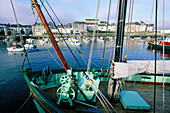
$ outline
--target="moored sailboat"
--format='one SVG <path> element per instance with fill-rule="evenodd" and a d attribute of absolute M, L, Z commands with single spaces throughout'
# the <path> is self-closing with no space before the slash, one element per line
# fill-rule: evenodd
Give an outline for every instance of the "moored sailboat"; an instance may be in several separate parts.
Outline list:
<path fill-rule="evenodd" d="M 168 36 L 164 41 L 159 39 L 157 41 L 157 45 L 154 40 L 152 40 L 148 41 L 149 46 L 148 47 L 148 48 L 152 48 L 155 49 L 155 48 L 159 50 L 163 50 L 163 45 L 165 47 L 165 51 L 170 51 L 170 39 Z"/>
<path fill-rule="evenodd" d="M 60 49 L 57 44 L 53 35 L 44 17 L 36 0 L 32 0 L 32 3 L 37 11 L 42 22 L 57 53 L 65 69 L 50 70 L 48 66 L 41 71 L 35 72 L 32 71 L 31 68 L 24 68 L 24 64 L 21 68 L 24 79 L 28 86 L 34 102 L 39 112 L 96 112 L 101 112 L 105 110 L 107 112 L 116 112 L 113 107 L 107 99 L 103 94 L 107 94 L 107 90 L 108 83 L 100 80 L 103 78 L 101 76 L 100 78 L 101 72 L 100 70 L 94 70 L 86 71 L 82 69 L 78 70 L 70 68 L 65 59 Z M 109 77 L 111 82 L 108 84 L 112 87 L 108 87 L 109 95 L 110 99 L 118 99 L 120 94 L 121 88 L 122 83 L 123 85 L 123 77 L 117 79 L 114 75 L 117 72 L 112 68 L 118 68 L 120 62 L 125 65 L 130 63 L 124 63 L 120 56 L 122 52 L 123 47 L 121 42 L 123 37 L 124 28 L 121 26 L 124 26 L 124 21 L 118 25 L 119 32 L 117 34 L 116 56 L 114 61 L 111 66 L 111 71 L 114 71 L 113 76 Z M 120 9 L 121 11 L 119 20 L 125 19 L 126 6 L 127 0 L 120 0 Z M 142 72 L 147 70 L 143 70 L 137 69 L 140 72 L 134 72 L 136 73 Z M 96 106 L 91 105 L 91 103 L 96 103 Z M 102 79 L 108 78 L 106 76 Z M 111 80 L 115 81 L 114 84 Z M 115 92 L 119 92 L 116 94 L 115 96 Z M 147 108 L 148 111 L 151 108 Z M 104 75 L 107 75 L 105 72 Z M 136 108 L 139 109 L 141 108 Z"/>

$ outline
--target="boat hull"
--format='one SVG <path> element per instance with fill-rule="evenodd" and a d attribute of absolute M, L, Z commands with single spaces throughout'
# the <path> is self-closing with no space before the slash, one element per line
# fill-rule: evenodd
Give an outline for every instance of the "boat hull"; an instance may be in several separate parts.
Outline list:
<path fill-rule="evenodd" d="M 24 51 L 24 48 L 21 48 L 11 47 L 6 49 L 10 52 L 19 52 Z"/>
<path fill-rule="evenodd" d="M 25 81 L 28 86 L 28 87 L 30 90 L 30 91 L 32 94 L 33 99 L 37 108 L 39 112 L 45 112 L 43 113 L 50 112 L 57 112 L 61 113 L 59 112 L 63 113 L 62 112 L 58 107 L 54 105 L 52 101 L 42 92 L 44 91 L 40 91 L 42 90 L 36 86 L 30 83 L 33 83 L 31 82 L 29 77 L 28 77 L 30 72 L 29 69 L 21 69 L 22 74 Z"/>
<path fill-rule="evenodd" d="M 41 72 L 32 72 L 27 69 L 21 69 L 21 70 L 23 77 L 29 88 L 31 93 L 32 93 L 33 100 L 38 111 L 42 113 L 43 112 L 63 112 L 62 110 L 64 110 L 64 112 L 72 111 L 76 110 L 74 109 L 72 109 L 76 106 L 74 103 L 74 107 L 70 109 L 68 103 L 63 103 L 61 104 L 64 105 L 68 104 L 67 105 L 67 109 L 66 109 L 61 106 L 60 105 L 60 109 L 56 104 L 53 104 L 57 102 L 57 100 L 54 100 L 52 101 L 50 96 L 48 95 L 52 95 L 52 97 L 56 98 L 56 88 L 54 91 L 53 88 L 57 87 L 58 89 L 58 85 L 52 84 L 54 83 L 43 84 L 41 79 L 38 77 L 41 76 Z M 154 75 L 140 74 L 136 75 L 134 75 L 130 77 L 124 78 L 125 81 L 130 82 L 150 83 L 154 83 Z M 110 78 L 106 76 L 102 77 L 100 76 L 99 78 L 101 82 L 100 83 L 100 90 L 102 91 L 104 90 L 106 94 L 106 89 L 108 82 L 108 81 Z M 54 78 L 57 80 L 59 80 L 60 76 L 64 75 L 66 74 L 64 70 L 62 69 L 57 69 L 59 70 L 55 70 L 51 71 L 54 73 L 55 77 L 51 77 Z M 81 77 L 79 78 L 80 80 L 83 75 L 83 72 L 80 70 L 73 70 L 73 75 L 75 75 L 77 77 Z M 162 75 L 157 75 L 157 81 L 155 81 L 159 84 L 162 84 L 163 80 L 163 79 Z M 166 75 L 165 78 L 165 83 L 169 85 L 170 85 L 170 75 Z M 99 76 L 101 74 L 99 69 L 94 71 L 99 72 Z M 53 87 L 48 87 L 48 84 L 52 86 Z M 53 94 L 47 92 L 51 92 L 49 90 L 55 94 Z M 55 82 L 53 82 L 58 84 L 58 81 Z M 103 110 L 100 105 L 100 107 L 99 108 Z M 89 72 L 92 73 L 92 72 L 93 71 Z M 36 83 L 36 84 L 33 83 L 37 82 Z M 76 105 L 79 106 L 79 105 L 80 104 Z M 80 75 L 78 76 L 76 75 Z M 52 81 L 54 81 L 53 79 Z M 39 86 L 40 84 L 40 88 Z M 96 104 L 98 104 L 97 102 Z"/>
<path fill-rule="evenodd" d="M 163 50 L 163 46 L 158 44 L 158 45 L 153 44 L 155 43 L 148 42 L 149 46 L 148 45 L 148 49 L 154 49 Z M 166 52 L 170 51 L 170 46 L 164 46 Z"/>

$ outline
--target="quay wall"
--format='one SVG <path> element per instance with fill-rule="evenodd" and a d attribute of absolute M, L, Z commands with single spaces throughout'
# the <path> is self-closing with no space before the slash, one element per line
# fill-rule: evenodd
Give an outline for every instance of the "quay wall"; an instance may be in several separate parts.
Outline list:
<path fill-rule="evenodd" d="M 135 37 L 140 37 L 140 36 L 144 38 L 148 37 L 149 36 L 152 38 L 154 38 L 155 35 L 154 32 L 149 32 L 151 33 L 145 32 L 140 33 L 142 32 L 132 32 L 134 33 L 130 33 L 130 35 L 132 38 Z M 87 33 L 85 34 L 87 35 L 65 35 L 63 34 L 62 36 L 65 37 L 69 38 L 72 37 L 82 37 L 80 38 L 85 37 L 91 37 L 93 36 L 93 32 L 89 32 Z M 25 35 L 21 36 L 25 39 L 30 38 L 38 39 L 38 38 L 42 39 L 40 38 L 46 38 L 49 36 L 47 35 Z M 100 33 L 96 32 L 96 37 L 104 36 L 105 37 L 106 35 L 109 36 L 116 36 L 115 32 L 109 32 L 106 34 L 106 32 L 104 32 Z M 0 38 L 0 40 L 7 38 L 12 38 L 12 36 L 8 35 L 1 35 Z M 56 37 L 61 38 L 61 35 L 55 35 L 53 36 Z M 19 36 L 15 36 L 16 39 L 19 39 Z M 159 37 L 161 37 L 161 34 L 156 35 Z M 124 35 L 127 36 L 128 34 L 127 35 L 126 31 Z M 165 34 L 165 38 L 167 35 L 168 34 Z"/>

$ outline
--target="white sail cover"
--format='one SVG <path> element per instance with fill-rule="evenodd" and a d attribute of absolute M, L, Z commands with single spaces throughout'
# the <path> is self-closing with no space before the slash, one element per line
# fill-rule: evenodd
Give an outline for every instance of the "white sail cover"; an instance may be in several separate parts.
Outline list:
<path fill-rule="evenodd" d="M 154 74 L 155 72 L 155 61 L 153 60 L 151 61 L 147 60 L 149 61 L 145 60 L 139 60 L 137 61 L 128 61 L 127 63 L 115 62 L 114 61 L 115 66 L 114 71 L 114 78 L 122 78 L 134 75 L 140 73 L 146 72 L 147 73 Z M 156 70 L 156 74 L 162 74 L 163 72 L 163 62 L 162 60 L 158 60 L 157 63 L 156 68 L 157 66 Z M 170 60 L 166 60 L 168 61 L 165 61 L 164 66 L 164 73 L 170 73 Z"/>

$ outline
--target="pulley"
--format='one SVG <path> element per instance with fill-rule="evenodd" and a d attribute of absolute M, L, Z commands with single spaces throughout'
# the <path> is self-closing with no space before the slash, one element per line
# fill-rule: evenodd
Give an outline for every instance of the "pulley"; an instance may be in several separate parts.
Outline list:
<path fill-rule="evenodd" d="M 63 84 L 68 83 L 70 81 L 70 77 L 69 79 L 68 75 L 62 75 L 60 78 L 60 82 Z"/>
<path fill-rule="evenodd" d="M 71 107 L 72 105 L 73 107 L 73 102 L 72 101 L 75 97 L 75 93 L 73 89 L 71 88 L 72 86 L 71 81 L 71 77 L 70 79 L 69 75 L 62 75 L 60 78 L 60 82 L 62 83 L 61 87 L 58 88 L 56 92 L 57 98 L 58 98 L 57 103 L 59 105 L 61 101 L 64 102 L 69 102 Z"/>
<path fill-rule="evenodd" d="M 72 88 L 64 87 L 66 86 L 62 86 L 58 88 L 57 93 L 58 100 L 57 101 L 58 106 L 61 101 L 64 102 L 69 102 L 71 107 L 72 105 L 73 107 L 73 102 L 72 101 L 75 97 L 75 93 L 73 89 Z"/>

